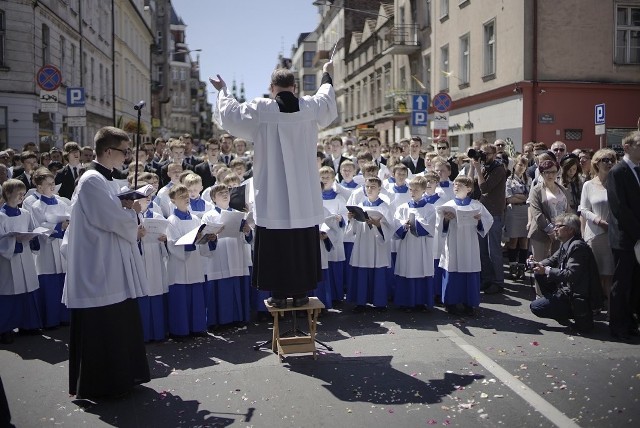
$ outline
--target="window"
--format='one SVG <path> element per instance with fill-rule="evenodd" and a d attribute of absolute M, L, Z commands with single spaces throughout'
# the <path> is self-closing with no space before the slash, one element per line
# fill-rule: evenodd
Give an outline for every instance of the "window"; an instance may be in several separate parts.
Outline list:
<path fill-rule="evenodd" d="M 42 31 L 41 35 L 42 41 L 42 66 L 49 64 L 50 60 L 50 33 L 49 28 L 46 24 L 42 24 Z"/>
<path fill-rule="evenodd" d="M 448 17 L 449 13 L 449 0 L 440 0 L 440 19 L 447 17 Z"/>
<path fill-rule="evenodd" d="M 315 52 L 311 51 L 307 51 L 303 52 L 303 66 L 304 68 L 308 68 L 313 66 L 313 59 L 315 55 Z"/>
<path fill-rule="evenodd" d="M 583 130 L 581 129 L 565 129 L 564 131 L 565 137 L 564 135 L 564 140 L 573 141 L 580 141 L 582 140 Z"/>
<path fill-rule="evenodd" d="M 316 76 L 312 74 L 307 74 L 303 76 L 303 91 L 314 91 L 316 88 Z"/>
<path fill-rule="evenodd" d="M 75 86 L 76 80 L 76 48 L 75 44 L 71 43 L 71 51 L 70 55 L 71 59 L 71 71 L 70 75 L 71 77 L 71 85 Z"/>
<path fill-rule="evenodd" d="M 439 90 L 447 90 L 449 87 L 449 78 L 450 74 L 449 69 L 449 49 L 448 44 L 440 48 L 440 81 Z"/>
<path fill-rule="evenodd" d="M 460 68 L 459 73 L 460 85 L 468 85 L 470 80 L 470 39 L 469 32 L 460 38 Z"/>
<path fill-rule="evenodd" d="M 0 66 L 5 66 L 5 41 L 6 33 L 5 12 L 2 10 L 0 10 Z M 2 143 L 0 140 L 0 144 Z"/>
<path fill-rule="evenodd" d="M 102 64 L 100 64 L 99 67 L 99 89 L 98 94 L 99 92 L 99 98 L 101 102 L 104 102 L 105 95 L 104 94 L 104 69 Z"/>
<path fill-rule="evenodd" d="M 431 56 L 429 55 L 425 55 L 423 60 L 424 64 L 424 75 L 425 79 L 423 80 L 423 84 L 427 89 L 431 87 Z"/>
<path fill-rule="evenodd" d="M 92 97 L 95 99 L 96 94 L 95 77 L 95 59 L 91 58 L 90 79 L 90 84 Z"/>
<path fill-rule="evenodd" d="M 110 86 L 110 76 L 109 69 L 105 67 L 105 100 L 107 104 L 110 104 L 111 95 Z"/>
<path fill-rule="evenodd" d="M 484 60 L 483 77 L 494 77 L 496 70 L 495 29 L 495 19 L 483 25 L 484 27 L 484 55 L 483 62 Z"/>
<path fill-rule="evenodd" d="M 624 6 L 617 6 L 616 23 L 615 52 L 615 62 L 618 64 L 636 64 L 640 63 L 640 7 Z"/>

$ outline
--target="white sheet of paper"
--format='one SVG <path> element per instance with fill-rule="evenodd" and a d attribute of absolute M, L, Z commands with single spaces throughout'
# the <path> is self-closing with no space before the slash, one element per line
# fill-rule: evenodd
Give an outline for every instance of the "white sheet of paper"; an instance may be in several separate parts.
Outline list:
<path fill-rule="evenodd" d="M 237 238 L 240 231 L 240 226 L 245 217 L 245 213 L 237 211 L 229 211 L 223 210 L 220 215 L 219 222 L 223 224 L 224 228 L 218 235 L 219 238 L 223 238 L 230 237 Z"/>
<path fill-rule="evenodd" d="M 146 231 L 146 235 L 144 236 L 143 241 L 148 242 L 156 242 L 161 235 L 166 235 L 166 230 L 169 223 L 166 219 L 162 218 L 143 218 L 142 223 Z"/>
<path fill-rule="evenodd" d="M 55 232 L 55 230 L 50 229 L 43 227 L 38 227 L 33 230 L 33 233 L 45 235 L 49 236 Z"/>

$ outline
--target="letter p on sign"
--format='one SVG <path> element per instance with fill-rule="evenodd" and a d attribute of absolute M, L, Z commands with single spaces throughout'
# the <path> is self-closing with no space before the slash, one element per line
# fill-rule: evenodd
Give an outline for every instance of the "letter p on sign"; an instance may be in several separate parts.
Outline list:
<path fill-rule="evenodd" d="M 85 107 L 85 101 L 84 88 L 80 87 L 81 88 L 67 88 L 67 107 Z"/>

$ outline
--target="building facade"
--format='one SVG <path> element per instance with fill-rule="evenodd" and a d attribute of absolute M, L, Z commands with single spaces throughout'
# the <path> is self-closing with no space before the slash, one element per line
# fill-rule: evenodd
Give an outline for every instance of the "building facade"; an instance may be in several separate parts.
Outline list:
<path fill-rule="evenodd" d="M 341 0 L 313 2 L 319 7 L 322 22 L 315 30 L 318 34 L 316 59 L 327 58 L 326 41 L 337 35 L 342 42 L 337 45 L 334 83 L 338 96 L 341 122 L 323 133 L 373 134 L 388 142 L 411 135 L 433 138 L 433 123 L 415 124 L 413 102 L 417 96 L 445 92 L 452 98 L 447 129 L 442 132 L 459 151 L 466 150 L 475 138 L 506 139 L 517 152 L 525 141 L 565 141 L 570 149 L 581 147 L 597 148 L 601 144 L 594 128 L 595 104 L 606 104 L 606 140 L 614 145 L 628 129 L 637 127 L 640 108 L 636 100 L 640 98 L 640 0 L 571 0 L 560 2 L 549 0 L 512 1 L 486 0 L 396 0 L 392 3 Z M 435 110 L 429 107 L 429 119 L 433 118 Z"/>

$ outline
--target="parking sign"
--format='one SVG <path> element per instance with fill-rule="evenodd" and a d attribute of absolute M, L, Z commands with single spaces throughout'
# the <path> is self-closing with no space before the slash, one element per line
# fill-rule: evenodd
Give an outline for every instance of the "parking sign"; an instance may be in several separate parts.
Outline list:
<path fill-rule="evenodd" d="M 604 125 L 605 123 L 605 103 L 603 103 L 595 105 L 595 125 Z"/>
<path fill-rule="evenodd" d="M 85 107 L 85 96 L 83 87 L 77 87 L 75 88 L 67 88 L 67 107 Z"/>

